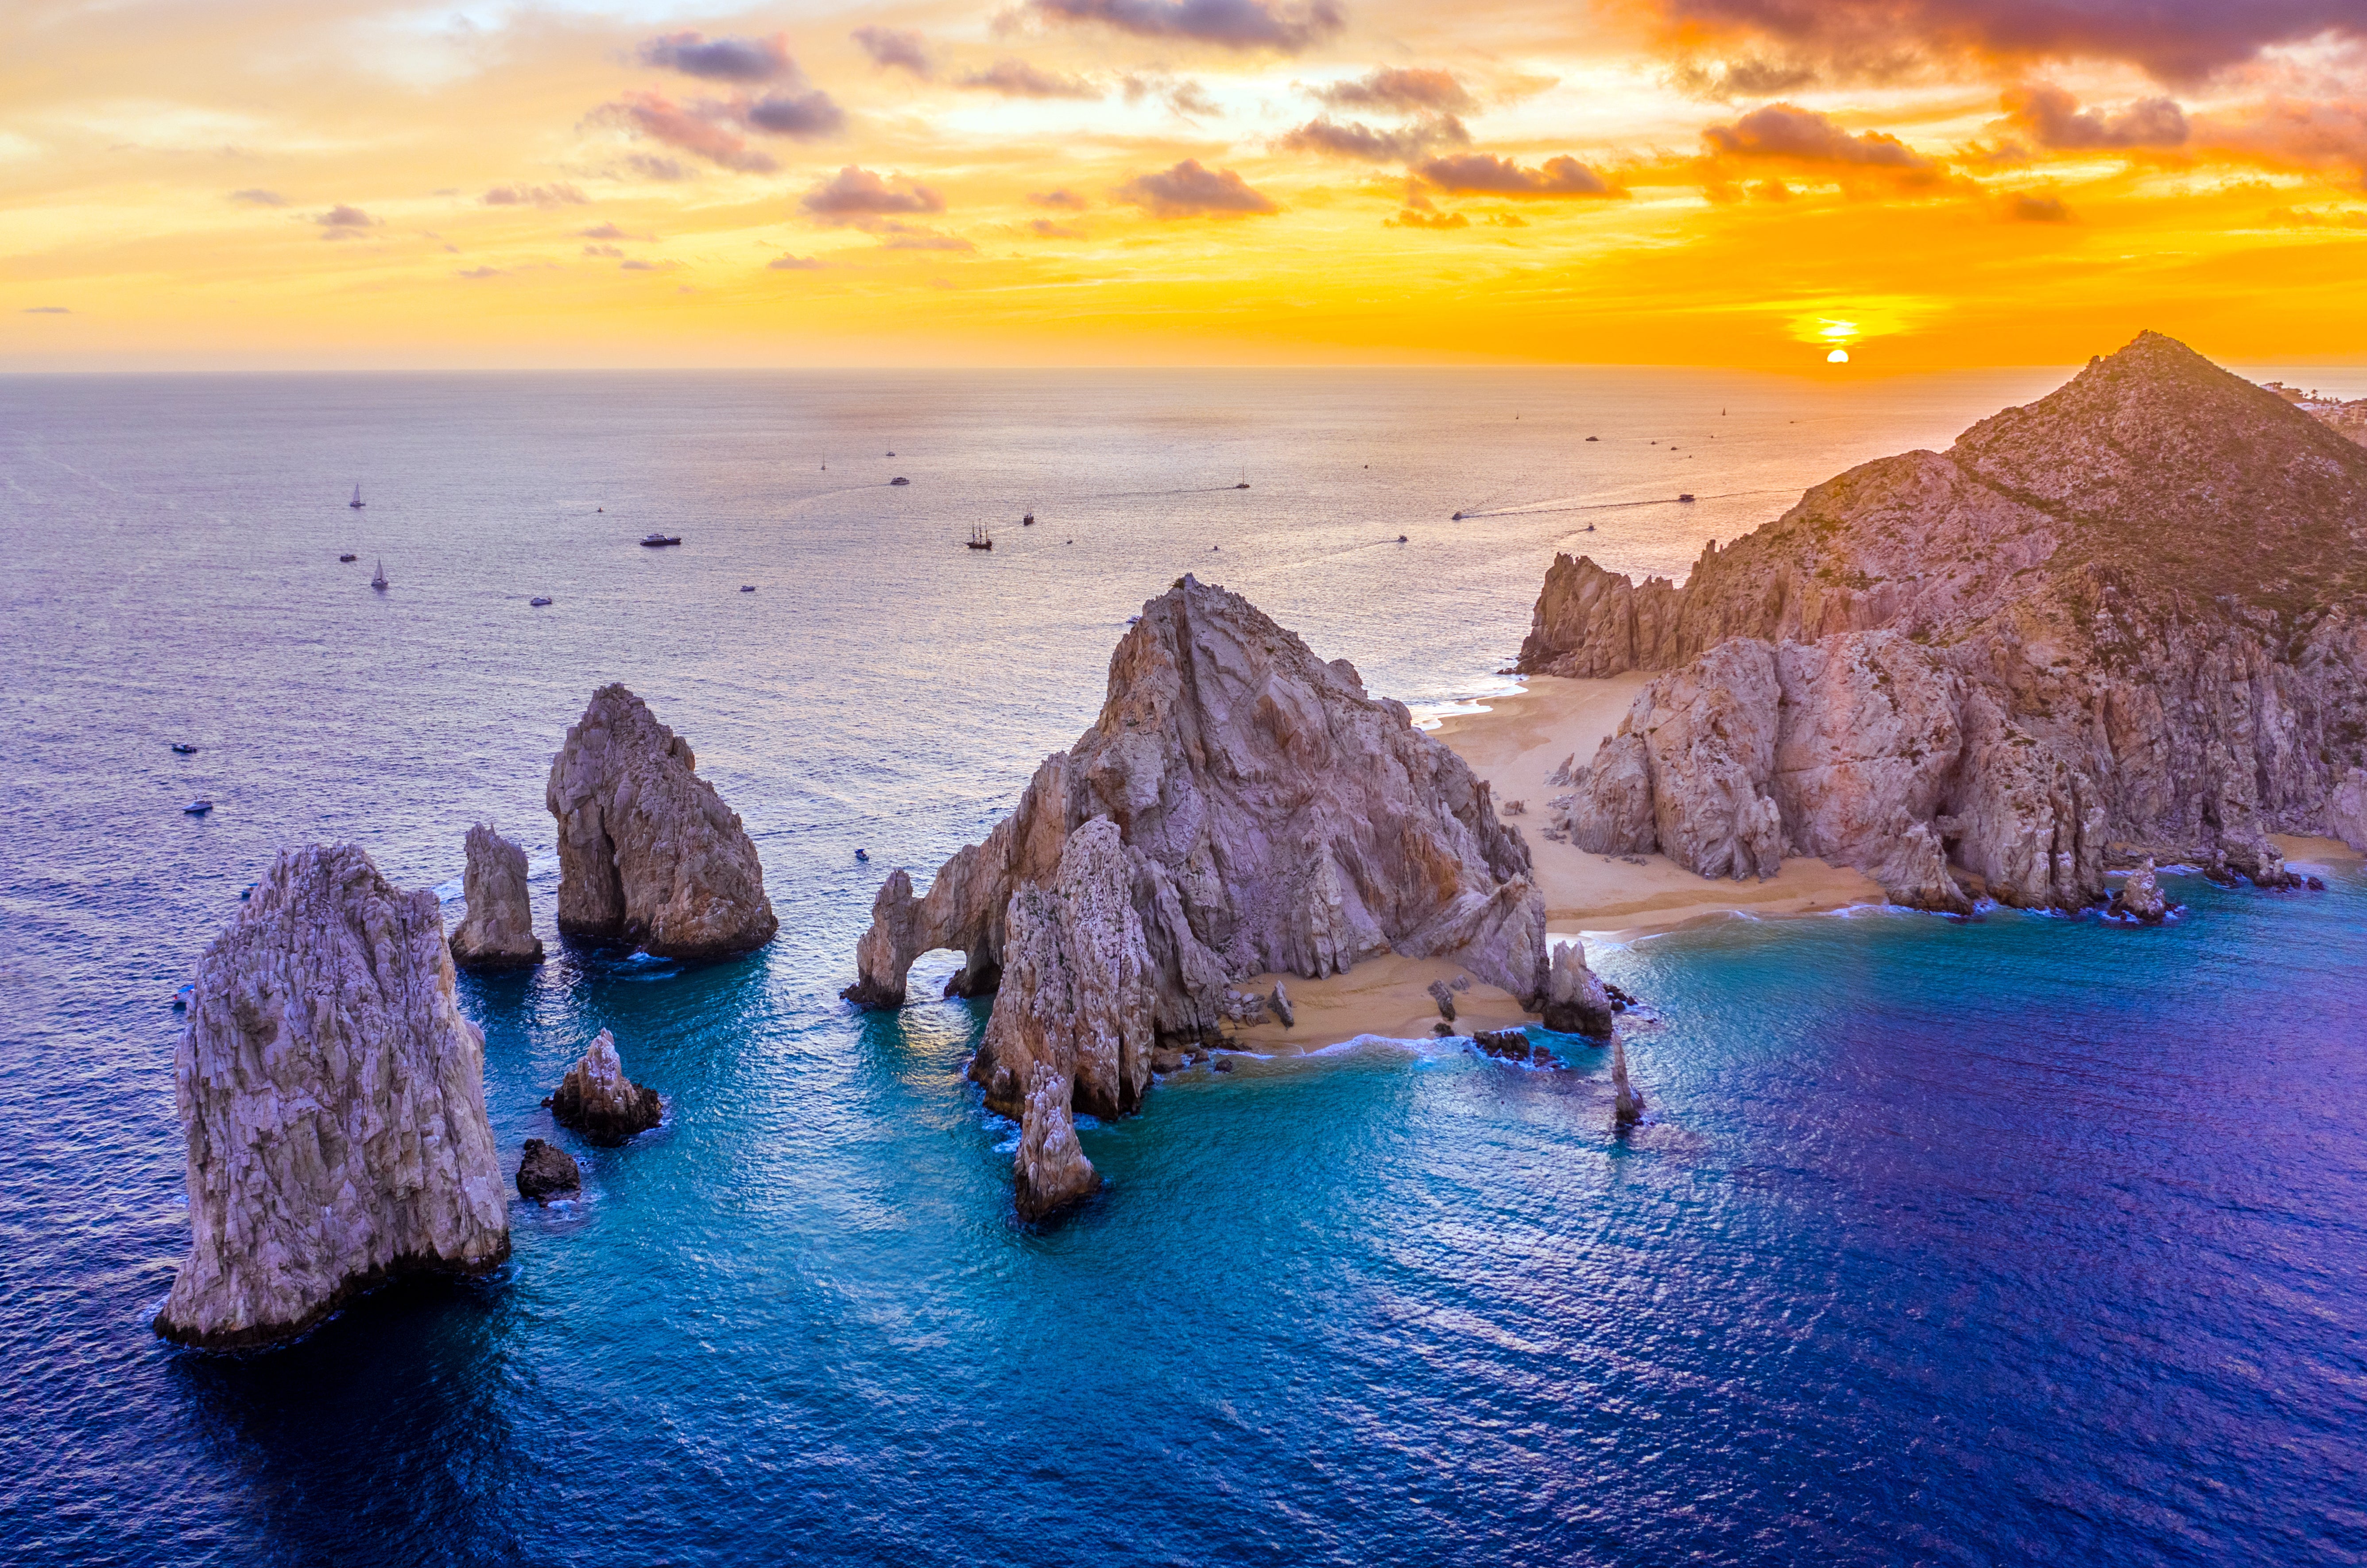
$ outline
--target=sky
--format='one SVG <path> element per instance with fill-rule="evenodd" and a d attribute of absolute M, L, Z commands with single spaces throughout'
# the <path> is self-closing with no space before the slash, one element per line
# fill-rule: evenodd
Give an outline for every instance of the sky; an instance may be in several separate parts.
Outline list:
<path fill-rule="evenodd" d="M 2154 327 L 2226 362 L 2367 362 L 2367 0 L 940 0 L 866 6 L 370 0 L 11 0 L 0 12 L 0 369 L 1658 363 L 1851 375 L 2082 360 Z"/>

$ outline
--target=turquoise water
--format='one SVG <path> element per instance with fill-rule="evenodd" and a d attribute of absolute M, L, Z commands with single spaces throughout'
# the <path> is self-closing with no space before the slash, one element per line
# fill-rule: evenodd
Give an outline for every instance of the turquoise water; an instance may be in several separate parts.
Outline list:
<path fill-rule="evenodd" d="M 1751 426 L 1728 489 L 1928 439 L 2011 397 L 1968 380 L 1812 413 L 1831 427 L 1795 449 L 1780 386 L 1598 375 L 1439 384 L 1429 378 L 977 378 L 0 383 L 0 510 L 13 547 L 0 643 L 17 677 L 1 865 L 0 1339 L 11 1419 L 0 1427 L 0 1550 L 19 1562 L 2300 1562 L 2367 1555 L 2367 1343 L 2361 879 L 2345 869 L 2324 895 L 2265 895 L 2172 879 L 2188 916 L 2157 931 L 2008 914 L 1968 924 L 1890 913 L 1703 929 L 1597 954 L 1658 1013 L 1629 1036 L 1651 1121 L 1614 1140 L 1600 1053 L 1569 1043 L 1572 1073 L 1534 1073 L 1435 1048 L 1389 1043 L 1169 1080 L 1139 1118 L 1083 1132 L 1110 1190 L 1073 1221 L 1038 1233 L 1010 1220 L 1008 1138 L 956 1074 L 986 1014 L 965 1001 L 865 1016 L 837 1001 L 878 874 L 900 861 L 923 872 L 1005 809 L 1035 761 L 1086 722 L 1123 616 L 1186 566 L 1231 584 L 1409 701 L 1468 694 L 1511 650 L 1564 515 L 1439 528 L 1460 465 L 1509 469 L 1554 447 L 1498 416 L 1646 436 L 1716 396 Z M 685 733 L 757 840 L 784 931 L 763 954 L 705 970 L 560 952 L 533 976 L 463 981 L 504 1156 L 551 1130 L 538 1102 L 600 1027 L 670 1102 L 667 1125 L 621 1151 L 583 1148 L 587 1200 L 572 1210 L 514 1206 L 515 1259 L 495 1278 L 385 1291 L 285 1352 L 217 1359 L 163 1346 L 145 1328 L 186 1244 L 168 994 L 277 842 L 354 836 L 413 886 L 456 877 L 464 825 L 487 815 L 548 860 L 540 778 L 564 724 L 603 679 L 623 677 Z M 957 546 L 985 474 L 1078 542 L 970 558 Z M 912 487 L 843 484 L 804 460 L 882 430 Z M 1691 555 L 1675 509 L 1616 536 L 1635 554 Z M 1648 448 L 1603 456 L 1598 494 L 1655 482 Z M 387 550 L 385 600 L 334 553 Z M 1362 541 L 1429 531 L 1419 570 Z M 631 547 L 652 525 L 686 535 L 679 552 Z M 1170 481 L 1096 500 L 1114 471 Z M 340 504 L 366 460 L 367 523 Z"/>

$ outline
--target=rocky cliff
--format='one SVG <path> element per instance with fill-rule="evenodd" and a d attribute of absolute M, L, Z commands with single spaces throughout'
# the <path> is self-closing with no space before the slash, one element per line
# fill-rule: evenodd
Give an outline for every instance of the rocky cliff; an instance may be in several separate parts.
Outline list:
<path fill-rule="evenodd" d="M 465 918 L 451 935 L 450 945 L 455 963 L 463 969 L 492 971 L 532 966 L 543 959 L 543 947 L 532 929 L 527 858 L 521 847 L 501 837 L 489 825 L 478 824 L 466 836 Z"/>
<path fill-rule="evenodd" d="M 762 863 L 739 818 L 695 772 L 696 759 L 689 744 L 655 719 L 642 701 L 619 683 L 600 688 L 554 760 L 547 785 L 547 806 L 558 821 L 561 872 L 558 919 L 561 932 L 595 941 L 629 942 L 661 956 L 711 960 L 744 953 L 770 941 L 779 924 L 763 887 Z"/>
<path fill-rule="evenodd" d="M 402 1272 L 479 1273 L 509 1256 L 504 1175 L 483 1107 L 481 1035 L 456 1010 L 452 968 L 434 894 L 392 887 L 357 845 L 283 852 L 200 962 L 176 1062 L 176 1101 L 186 1127 L 191 1247 L 154 1326 L 166 1338 L 215 1349 L 262 1346 L 300 1335 L 356 1293 Z"/>
<path fill-rule="evenodd" d="M 960 949 L 968 958 L 951 990 L 978 995 L 1001 984 L 1012 957 L 1011 918 L 1021 887 L 1055 886 L 1072 837 L 1093 818 L 1107 818 L 1122 849 L 1129 901 L 1148 960 L 1152 1026 L 1161 1038 L 1200 1040 L 1217 1035 L 1228 982 L 1268 971 L 1322 977 L 1381 952 L 1452 957 L 1478 977 L 1525 999 L 1540 997 L 1545 982 L 1544 904 L 1529 880 L 1530 852 L 1517 832 L 1498 821 L 1486 787 L 1454 753 L 1414 728 L 1402 704 L 1369 697 L 1352 665 L 1324 660 L 1238 595 L 1186 577 L 1150 603 L 1114 652 L 1102 715 L 1075 746 L 1041 764 L 1012 816 L 940 868 L 925 898 L 900 869 L 883 886 L 858 952 L 859 979 L 844 994 L 865 1006 L 900 1006 L 911 962 L 933 948 Z"/>
<path fill-rule="evenodd" d="M 2039 402 L 1982 421 L 1944 454 L 1917 452 L 1864 465 L 1813 490 L 1784 516 L 1724 549 L 1707 547 L 1682 589 L 1660 579 L 1637 586 L 1582 558 L 1555 560 L 1519 661 L 1523 671 L 1578 676 L 1662 670 L 1557 809 L 1574 843 L 1606 853 L 1659 849 L 1706 875 L 1765 875 L 1789 852 L 1863 868 L 1903 904 L 1955 910 L 1981 893 L 2016 906 L 2077 908 L 2103 902 L 2106 864 L 2215 856 L 2265 886 L 2289 881 L 2268 832 L 2337 832 L 2360 842 L 2343 788 L 2367 758 L 2367 450 L 2168 338 L 2146 333 Z"/>

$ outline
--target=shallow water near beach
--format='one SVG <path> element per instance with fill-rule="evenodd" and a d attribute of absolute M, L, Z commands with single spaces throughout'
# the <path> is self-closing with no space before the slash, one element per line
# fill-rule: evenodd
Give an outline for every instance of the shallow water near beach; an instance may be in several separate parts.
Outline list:
<path fill-rule="evenodd" d="M 881 874 L 927 871 L 1003 814 L 1036 762 L 1090 722 L 1125 618 L 1185 570 L 1237 589 L 1384 694 L 1434 707 L 1485 691 L 1514 651 L 1553 549 L 1670 573 L 1855 460 L 1929 444 L 2060 378 L 2046 372 L 1837 386 L 1670 372 L 0 379 L 0 642 L 15 696 L 0 853 L 0 1553 L 16 1562 L 2180 1563 L 2340 1562 L 2367 1558 L 2367 879 L 2333 867 L 2326 893 L 2267 895 L 2169 878 L 2188 913 L 2159 931 L 2001 913 L 1969 924 L 1895 913 L 1712 925 L 1598 952 L 1598 967 L 1652 1004 L 1628 1037 L 1649 1121 L 1614 1139 L 1603 1052 L 1563 1040 L 1568 1073 L 1520 1070 L 1446 1047 L 1386 1042 L 1167 1080 L 1142 1115 L 1082 1134 L 1110 1188 L 1070 1223 L 1034 1232 L 1010 1219 L 1007 1136 L 957 1076 L 984 1003 L 860 1015 L 836 999 Z M 702 969 L 561 949 L 534 976 L 462 980 L 504 1156 L 552 1128 L 538 1102 L 601 1027 L 670 1107 L 662 1130 L 584 1161 L 583 1202 L 513 1209 L 514 1260 L 489 1280 L 397 1286 L 279 1353 L 221 1359 L 165 1347 L 146 1327 L 187 1243 L 170 995 L 278 844 L 357 839 L 405 886 L 451 883 L 467 824 L 485 818 L 527 844 L 545 935 L 555 886 L 541 781 L 565 725 L 602 681 L 624 679 L 683 734 L 759 844 L 782 935 L 752 959 Z"/>

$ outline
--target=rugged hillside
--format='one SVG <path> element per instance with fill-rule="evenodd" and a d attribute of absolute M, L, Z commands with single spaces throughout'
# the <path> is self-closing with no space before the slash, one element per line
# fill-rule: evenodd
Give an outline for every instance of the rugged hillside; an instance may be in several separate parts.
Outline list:
<path fill-rule="evenodd" d="M 2147 333 L 2041 401 L 1982 421 L 1943 455 L 1918 451 L 1864 465 L 1811 491 L 1785 515 L 1725 549 L 1706 548 L 1683 589 L 1659 579 L 1637 586 L 1581 558 L 1557 558 L 1549 572 L 1518 668 L 1576 677 L 1667 669 L 1573 790 L 1564 819 L 1577 842 L 1605 850 L 1662 847 L 1708 874 L 1759 869 L 1784 847 L 1860 865 L 1908 902 L 1955 908 L 1965 886 L 2019 905 L 2075 907 L 2100 901 L 2111 855 L 2214 856 L 2264 883 L 2284 879 L 2266 831 L 2361 833 L 2350 807 L 2367 784 L 2367 448 L 2163 336 Z M 1761 644 L 1761 658 L 1702 659 L 1737 637 Z M 1956 874 L 1933 880 L 1939 854 Z M 1813 659 L 1781 645 L 1818 644 Z"/>

